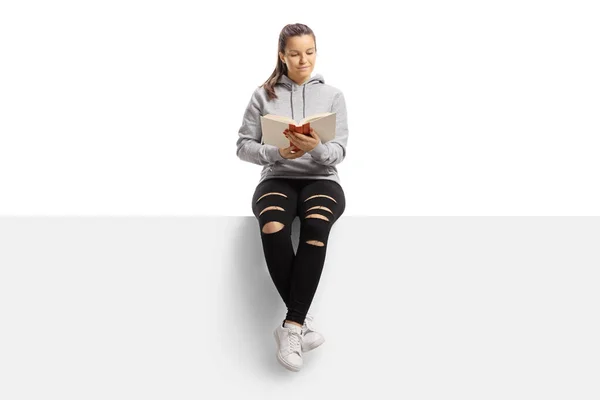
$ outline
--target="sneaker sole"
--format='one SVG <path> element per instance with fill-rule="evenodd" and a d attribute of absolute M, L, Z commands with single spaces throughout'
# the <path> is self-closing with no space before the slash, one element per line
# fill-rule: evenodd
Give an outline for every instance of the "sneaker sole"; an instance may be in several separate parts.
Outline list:
<path fill-rule="evenodd" d="M 323 344 L 325 341 L 324 337 L 320 337 L 322 338 L 319 340 L 314 341 L 309 347 L 307 344 L 307 347 L 302 349 L 304 353 L 305 352 L 308 352 L 315 349 L 316 348 Z"/>
<path fill-rule="evenodd" d="M 277 347 L 277 354 L 276 352 L 277 359 L 281 365 L 285 367 L 287 369 L 294 372 L 299 372 L 301 368 L 301 367 L 294 366 L 286 362 L 280 355 L 280 350 L 279 339 L 276 331 L 273 332 Z"/>

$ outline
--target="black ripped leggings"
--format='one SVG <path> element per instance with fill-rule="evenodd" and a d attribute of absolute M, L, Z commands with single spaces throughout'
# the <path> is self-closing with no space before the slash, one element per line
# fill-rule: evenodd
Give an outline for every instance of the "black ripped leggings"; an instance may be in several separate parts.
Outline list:
<path fill-rule="evenodd" d="M 317 289 L 326 256 L 327 241 L 332 226 L 345 210 L 345 196 L 341 185 L 332 180 L 314 179 L 293 179 L 271 178 L 263 181 L 257 186 L 252 199 L 252 210 L 259 223 L 261 237 L 265 259 L 271 277 L 287 308 L 286 319 L 302 324 L 305 318 Z M 300 233 L 297 254 L 294 253 L 291 237 L 291 225 L 297 215 L 300 219 Z"/>

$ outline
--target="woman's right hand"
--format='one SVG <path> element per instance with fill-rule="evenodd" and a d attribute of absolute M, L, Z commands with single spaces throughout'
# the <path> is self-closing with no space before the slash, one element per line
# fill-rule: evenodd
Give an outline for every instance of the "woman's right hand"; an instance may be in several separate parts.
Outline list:
<path fill-rule="evenodd" d="M 290 145 L 289 147 L 285 148 L 281 148 L 280 147 L 279 152 L 282 157 L 286 159 L 293 159 L 301 157 L 305 152 L 301 150 L 294 145 Z"/>

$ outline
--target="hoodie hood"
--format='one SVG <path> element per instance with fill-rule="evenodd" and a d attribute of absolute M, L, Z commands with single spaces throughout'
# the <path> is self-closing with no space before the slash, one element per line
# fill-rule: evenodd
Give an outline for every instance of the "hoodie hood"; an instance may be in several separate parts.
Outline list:
<path fill-rule="evenodd" d="M 298 84 L 292 80 L 286 75 L 281 75 L 276 84 L 281 86 L 285 88 L 289 91 L 290 102 L 290 106 L 292 111 L 292 119 L 295 119 L 294 113 L 293 100 L 293 94 L 297 91 L 302 90 L 303 96 L 303 113 L 302 118 L 306 118 L 305 105 L 305 95 L 306 87 L 312 85 L 325 83 L 324 77 L 320 74 L 317 73 L 301 85 Z"/>

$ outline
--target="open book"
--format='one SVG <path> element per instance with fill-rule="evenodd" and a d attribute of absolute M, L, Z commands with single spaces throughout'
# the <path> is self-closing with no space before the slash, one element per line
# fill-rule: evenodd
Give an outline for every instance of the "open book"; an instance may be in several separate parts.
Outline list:
<path fill-rule="evenodd" d="M 262 143 L 269 144 L 282 148 L 289 147 L 292 143 L 284 136 L 283 131 L 287 129 L 309 135 L 311 127 L 317 133 L 322 143 L 328 142 L 335 137 L 336 120 L 336 113 L 328 112 L 311 115 L 297 122 L 291 118 L 272 114 L 268 114 L 260 117 L 262 132 Z"/>

